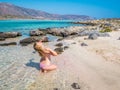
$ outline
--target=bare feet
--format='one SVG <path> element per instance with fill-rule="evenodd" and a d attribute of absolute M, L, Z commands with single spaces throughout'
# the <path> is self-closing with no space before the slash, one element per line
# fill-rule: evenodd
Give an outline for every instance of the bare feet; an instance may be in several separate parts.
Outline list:
<path fill-rule="evenodd" d="M 42 70 L 41 68 L 40 73 L 46 73 L 47 71 L 43 69 Z"/>

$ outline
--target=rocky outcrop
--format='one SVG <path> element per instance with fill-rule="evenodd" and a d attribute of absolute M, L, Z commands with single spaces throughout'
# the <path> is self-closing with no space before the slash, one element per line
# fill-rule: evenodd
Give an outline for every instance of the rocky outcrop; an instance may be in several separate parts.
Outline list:
<path fill-rule="evenodd" d="M 0 33 L 0 38 L 14 38 L 20 36 L 21 36 L 23 35 L 19 32 L 4 32 Z"/>
<path fill-rule="evenodd" d="M 4 41 L 6 39 L 1 37 L 0 36 L 0 41 Z"/>
<path fill-rule="evenodd" d="M 91 33 L 88 37 L 88 39 L 90 39 L 94 40 L 98 38 L 98 35 L 95 33 Z"/>
<path fill-rule="evenodd" d="M 42 38 L 36 37 L 28 37 L 30 38 L 26 38 L 22 40 L 20 40 L 20 44 L 23 46 L 27 46 L 29 44 L 36 42 L 40 40 L 42 40 L 42 42 L 49 42 L 49 41 L 48 37 L 45 37 L 41 39 Z"/>
<path fill-rule="evenodd" d="M 53 49 L 58 53 L 56 54 L 62 54 L 60 53 L 64 52 L 62 47 L 58 48 Z"/>
<path fill-rule="evenodd" d="M 81 42 L 81 46 L 89 46 L 87 44 L 83 42 L 82 44 Z"/>
<path fill-rule="evenodd" d="M 42 42 L 49 42 L 49 38 L 47 37 L 43 37 L 42 40 Z"/>
<path fill-rule="evenodd" d="M 45 34 L 50 34 L 56 36 L 67 37 L 71 35 L 75 35 L 78 34 L 77 28 L 76 30 L 72 30 L 72 28 L 70 31 L 70 28 L 52 28 L 43 32 L 47 33 Z"/>
<path fill-rule="evenodd" d="M 106 32 L 112 31 L 116 31 L 120 30 L 120 24 L 119 26 L 120 21 L 119 17 L 118 19 L 113 18 L 115 19 L 112 18 L 110 19 L 105 19 L 93 20 L 85 21 L 75 22 L 72 23 L 76 24 L 80 24 L 88 26 L 93 26 L 91 27 L 95 26 L 98 28 L 96 29 L 103 30 L 106 28 L 108 28 L 110 29 Z"/>
<path fill-rule="evenodd" d="M 37 41 L 39 40 L 33 37 L 28 37 L 30 38 L 26 38 L 22 40 L 20 40 L 20 44 L 23 46 L 27 46 L 27 45 Z"/>
<path fill-rule="evenodd" d="M 120 37 L 117 39 L 120 40 Z"/>
<path fill-rule="evenodd" d="M 42 31 L 38 30 L 33 30 L 35 31 L 31 31 L 29 32 L 30 36 L 39 36 L 44 35 L 46 34 Z"/>
<path fill-rule="evenodd" d="M 63 43 L 57 43 L 58 44 L 54 45 L 60 47 L 63 46 Z"/>
<path fill-rule="evenodd" d="M 98 25 L 97 23 L 89 22 L 73 22 L 74 24 L 78 24 L 89 25 L 93 26 Z"/>
<path fill-rule="evenodd" d="M 72 85 L 72 88 L 76 89 L 80 89 L 80 85 L 77 83 L 72 83 L 71 87 Z"/>
<path fill-rule="evenodd" d="M 64 50 L 68 49 L 70 47 L 68 46 L 64 46 Z"/>
<path fill-rule="evenodd" d="M 13 45 L 17 45 L 17 43 L 15 42 L 10 42 L 8 43 L 4 43 L 0 44 L 0 46 L 6 46 Z"/>
<path fill-rule="evenodd" d="M 81 31 L 78 35 L 79 36 L 88 36 L 92 34 L 95 34 L 99 37 L 109 37 L 110 36 L 107 32 L 103 33 L 100 32 L 95 30 L 92 31 L 84 30 L 85 31 Z"/>
<path fill-rule="evenodd" d="M 57 41 L 61 41 L 65 38 L 60 38 L 58 39 L 57 40 Z"/>

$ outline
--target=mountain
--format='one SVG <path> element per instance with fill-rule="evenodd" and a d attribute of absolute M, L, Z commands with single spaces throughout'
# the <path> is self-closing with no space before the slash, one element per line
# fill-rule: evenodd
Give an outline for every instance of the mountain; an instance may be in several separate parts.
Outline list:
<path fill-rule="evenodd" d="M 7 19 L 16 18 L 31 19 L 47 19 L 52 20 L 50 19 L 55 20 L 55 19 L 60 20 L 88 20 L 92 19 L 92 18 L 86 15 L 66 15 L 52 14 L 39 10 L 30 9 L 22 7 L 17 6 L 9 3 L 0 3 L 0 19 Z"/>

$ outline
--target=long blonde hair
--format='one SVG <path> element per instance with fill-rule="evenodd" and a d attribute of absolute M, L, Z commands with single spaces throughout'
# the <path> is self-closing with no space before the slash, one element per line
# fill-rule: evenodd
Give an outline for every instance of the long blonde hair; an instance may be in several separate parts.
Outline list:
<path fill-rule="evenodd" d="M 34 49 L 38 52 L 40 56 L 45 56 L 44 48 L 36 44 L 38 43 L 36 41 L 33 46 Z"/>

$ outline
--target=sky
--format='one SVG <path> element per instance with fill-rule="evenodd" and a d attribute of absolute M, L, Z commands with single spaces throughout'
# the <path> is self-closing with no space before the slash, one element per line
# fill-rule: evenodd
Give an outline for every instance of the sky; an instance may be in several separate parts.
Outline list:
<path fill-rule="evenodd" d="M 55 14 L 59 14 L 64 15 L 64 14 L 81 15 L 87 15 L 92 17 L 101 18 L 120 18 L 120 0 L 0 0 L 0 2 L 5 2 L 13 4 L 27 8 L 36 9 L 36 10 L 40 10 L 50 13 Z"/>

